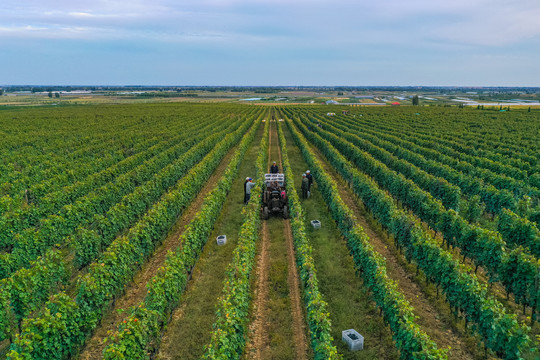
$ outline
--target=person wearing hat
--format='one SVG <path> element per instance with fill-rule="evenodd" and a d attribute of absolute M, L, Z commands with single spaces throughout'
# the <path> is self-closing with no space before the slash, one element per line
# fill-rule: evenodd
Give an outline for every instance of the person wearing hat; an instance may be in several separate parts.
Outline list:
<path fill-rule="evenodd" d="M 276 163 L 276 161 L 274 161 L 272 166 L 270 168 L 270 173 L 275 174 L 279 173 L 279 169 Z"/>
<path fill-rule="evenodd" d="M 246 186 L 249 181 L 249 177 L 246 177 L 244 184 L 244 204 L 248 203 L 247 202 L 247 199 Z"/>
<path fill-rule="evenodd" d="M 251 190 L 255 185 L 256 184 L 252 182 L 252 178 L 248 178 L 248 179 L 245 185 L 246 191 L 245 199 L 244 204 L 247 205 L 250 199 L 251 195 Z"/>
<path fill-rule="evenodd" d="M 301 186 L 302 196 L 303 199 L 307 199 L 308 197 L 309 180 L 306 175 L 305 172 L 302 176 L 302 182 Z"/>
<path fill-rule="evenodd" d="M 313 183 L 313 177 L 309 170 L 307 170 L 306 173 L 306 177 L 309 181 L 308 188 L 308 196 L 309 196 L 311 191 L 311 187 Z"/>

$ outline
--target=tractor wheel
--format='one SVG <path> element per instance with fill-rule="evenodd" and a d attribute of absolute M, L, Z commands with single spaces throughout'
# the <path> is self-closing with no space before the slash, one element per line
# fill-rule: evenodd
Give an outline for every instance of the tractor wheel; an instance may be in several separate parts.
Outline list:
<path fill-rule="evenodd" d="M 264 220 L 268 220 L 269 218 L 269 212 L 268 207 L 265 206 L 263 210 L 263 218 Z"/>
<path fill-rule="evenodd" d="M 289 215 L 288 206 L 284 206 L 283 209 L 283 217 L 284 219 L 288 219 L 289 217 Z"/>

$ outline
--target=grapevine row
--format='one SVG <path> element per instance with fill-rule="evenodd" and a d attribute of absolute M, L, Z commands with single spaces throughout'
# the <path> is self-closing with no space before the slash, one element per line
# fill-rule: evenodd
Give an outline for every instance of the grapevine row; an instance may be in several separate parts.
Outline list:
<path fill-rule="evenodd" d="M 97 214 L 102 214 L 112 205 L 134 190 L 137 185 L 151 179 L 158 170 L 165 166 L 187 150 L 198 140 L 204 138 L 205 134 L 201 134 L 173 146 L 156 156 L 148 160 L 131 170 L 119 176 L 113 181 L 84 196 L 72 204 L 65 205 L 59 215 L 52 215 L 41 221 L 41 226 L 38 230 L 29 229 L 21 233 L 17 238 L 13 251 L 0 257 L 0 276 L 5 277 L 22 267 L 27 267 L 30 261 L 35 259 L 53 245 L 60 246 L 64 243 L 66 238 L 81 224 L 85 224 L 93 220 Z"/>
<path fill-rule="evenodd" d="M 378 133 L 399 138 L 403 141 L 407 141 L 416 145 L 417 149 L 431 158 L 447 164 L 460 171 L 483 178 L 495 184 L 499 183 L 508 184 L 526 184 L 528 176 L 526 172 L 508 165 L 477 156 L 471 156 L 449 148 L 439 144 L 439 139 L 434 137 L 428 140 L 422 140 L 420 136 L 403 134 L 403 132 L 396 129 L 385 129 L 384 125 L 378 124 L 377 128 L 379 129 Z M 370 130 L 373 131 L 373 126 Z"/>
<path fill-rule="evenodd" d="M 165 131 L 166 122 L 160 121 L 148 131 L 148 126 L 142 122 L 127 124 L 123 122 L 114 122 L 108 125 L 106 133 L 96 132 L 97 128 L 82 129 L 84 134 L 93 134 L 82 138 L 70 130 L 66 131 L 62 128 L 54 130 L 55 138 L 45 131 L 47 137 L 40 133 L 30 141 L 32 149 L 38 151 L 39 154 L 11 149 L 7 157 L 3 156 L 3 161 L 7 161 L 11 157 L 14 165 L 20 167 L 21 171 L 10 171 L 6 169 L 5 175 L 8 175 L 10 187 L 2 186 L 4 191 L 12 192 L 17 190 L 17 184 L 24 187 L 17 196 L 19 199 L 10 199 L 16 207 L 20 207 L 21 196 L 23 196 L 22 190 L 28 189 L 26 196 L 33 203 L 38 202 L 46 193 L 64 186 L 70 181 L 79 179 L 86 174 L 91 174 L 92 169 L 98 169 L 94 163 L 105 161 L 109 162 L 113 159 L 121 160 L 137 152 L 141 145 L 150 137 L 154 137 L 153 145 L 164 138 L 159 133 Z M 137 138 L 141 130 L 150 133 L 147 137 Z M 111 132 L 115 134 L 115 138 L 109 137 Z M 46 148 L 52 141 L 53 147 Z M 85 162 L 88 166 L 79 166 Z M 48 143 L 43 143 L 44 138 Z M 25 138 L 29 135 L 25 132 Z M 80 144 L 88 144 L 81 147 Z M 16 160 L 12 157 L 16 155 Z"/>
<path fill-rule="evenodd" d="M 445 145 L 441 145 L 441 140 L 437 133 L 435 136 L 432 131 L 424 134 L 414 130 L 415 136 L 405 135 L 410 140 L 434 149 L 446 154 L 449 154 L 453 157 L 469 163 L 480 168 L 487 169 L 496 173 L 501 173 L 520 180 L 523 180 L 527 178 L 527 172 L 513 166 L 504 164 L 490 159 L 480 157 L 477 154 L 471 155 L 464 151 L 465 149 L 454 143 L 453 146 Z M 397 128 L 403 128 L 393 122 L 392 126 L 378 124 L 378 128 L 385 128 L 389 131 L 396 132 Z M 456 123 L 452 123 L 450 126 L 454 127 Z M 401 131 L 399 135 L 404 135 Z"/>
<path fill-rule="evenodd" d="M 247 323 L 249 319 L 249 308 L 251 297 L 251 274 L 253 270 L 256 250 L 256 244 L 259 238 L 260 222 L 260 195 L 264 186 L 263 181 L 267 163 L 268 141 L 270 121 L 266 120 L 264 128 L 264 134 L 261 141 L 256 163 L 256 184 L 251 193 L 255 195 L 243 211 L 244 220 L 239 232 L 238 243 L 233 252 L 233 259 L 226 272 L 222 293 L 217 302 L 216 311 L 216 320 L 213 325 L 213 329 L 209 343 L 205 348 L 203 359 L 239 359 L 244 352 L 247 333 Z"/>
<path fill-rule="evenodd" d="M 109 210 L 105 217 L 99 217 L 95 225 L 98 231 L 79 228 L 74 238 L 71 242 L 75 249 L 75 265 L 79 267 L 86 266 L 98 256 L 112 241 L 119 234 L 129 228 L 156 200 L 182 177 L 187 171 L 201 160 L 216 144 L 233 125 L 211 136 L 191 149 L 157 174 L 147 183 L 139 187 L 131 194 L 123 198 L 121 202 Z M 49 264 L 45 262 L 44 266 L 32 264 L 30 271 L 23 269 L 16 272 L 8 280 L 12 282 L 30 283 L 34 286 L 32 290 L 14 288 L 10 288 L 10 296 L 5 298 L 5 312 L 0 314 L 0 324 L 4 319 L 15 318 L 18 323 L 32 311 L 45 302 L 48 294 L 57 289 L 61 281 L 51 282 L 53 279 L 66 280 L 57 276 L 51 276 L 49 281 L 40 281 L 48 275 Z M 9 306 L 10 298 L 14 299 L 24 296 L 26 301 Z M 7 328 L 5 333 L 0 335 L 0 340 L 12 335 L 13 331 L 8 332 Z M 53 255 L 49 255 L 44 258 L 54 256 L 55 262 L 58 255 L 55 251 Z M 37 292 L 42 296 L 27 296 Z M 26 294 L 19 293 L 22 289 Z M 42 260 L 36 264 L 43 264 Z M 66 266 L 62 263 L 62 267 Z"/>
<path fill-rule="evenodd" d="M 490 134 L 476 130 L 479 127 L 471 126 L 469 118 L 462 116 L 467 114 L 460 110 L 459 117 L 451 119 L 449 123 L 444 123 L 443 129 L 438 129 L 438 133 L 434 132 L 433 126 L 428 126 L 421 123 L 416 123 L 413 132 L 423 134 L 427 140 L 432 139 L 442 140 L 444 144 L 451 147 L 456 150 L 473 156 L 478 155 L 526 170 L 530 174 L 538 164 L 538 157 L 527 153 L 536 146 L 532 143 L 528 143 L 522 138 L 515 142 L 509 142 L 502 139 L 502 136 L 508 128 L 500 128 L 496 129 Z M 491 119 L 485 117 L 486 113 L 479 113 L 470 114 L 475 121 L 480 122 L 484 125 L 489 124 Z M 456 132 L 456 121 L 462 121 L 467 127 L 460 132 Z M 506 121 L 504 125 L 509 125 Z M 398 124 L 394 123 L 392 125 L 396 126 Z M 446 129 L 452 129 L 451 132 Z"/>
<path fill-rule="evenodd" d="M 168 188 L 176 183 L 186 172 L 200 161 L 216 144 L 227 132 L 232 130 L 237 124 L 233 123 L 222 130 L 219 126 L 214 129 L 214 134 L 195 145 L 172 163 L 164 168 L 146 183 L 138 187 L 130 194 L 126 196 L 118 203 L 109 209 L 103 217 L 97 217 L 90 228 L 79 227 L 71 242 L 75 248 L 75 265 L 83 268 L 96 258 L 114 239 L 118 235 L 131 226 Z"/>
<path fill-rule="evenodd" d="M 397 207 L 393 199 L 378 187 L 375 182 L 355 169 L 328 141 L 311 137 L 315 144 L 325 155 L 333 165 L 352 186 L 354 191 L 371 211 L 375 217 L 395 238 L 400 247 L 405 248 L 408 259 L 412 259 L 424 273 L 428 279 L 440 287 L 451 305 L 462 310 L 467 320 L 473 324 L 473 329 L 481 335 L 484 340 L 485 345 L 499 355 L 507 359 L 518 359 L 521 348 L 528 342 L 527 327 L 519 325 L 516 315 L 508 315 L 503 306 L 495 299 L 488 295 L 487 287 L 479 282 L 475 275 L 469 274 L 464 266 L 455 260 L 450 253 L 443 250 L 432 236 L 424 230 L 421 223 L 411 215 Z M 300 145 L 307 142 L 289 120 L 290 129 Z"/>
<path fill-rule="evenodd" d="M 143 142 L 135 147 L 136 154 L 117 163 L 108 168 L 104 169 L 93 174 L 83 181 L 74 183 L 59 190 L 49 193 L 39 201 L 39 203 L 17 211 L 12 214 L 5 214 L 0 221 L 13 232 L 10 236 L 6 235 L 6 245 L 14 241 L 13 237 L 24 229 L 36 226 L 40 220 L 49 215 L 60 211 L 64 206 L 72 204 L 85 195 L 112 181 L 119 176 L 132 169 L 146 160 L 157 155 L 171 147 L 171 143 L 179 142 L 187 140 L 187 136 L 182 134 L 169 140 L 163 140 L 156 144 L 155 140 L 151 139 Z M 195 121 L 189 123 L 188 129 L 196 129 L 199 122 Z M 81 166 L 89 166 L 82 163 Z"/>
<path fill-rule="evenodd" d="M 154 139 L 150 139 L 138 147 L 141 151 L 130 157 L 120 161 L 107 168 L 92 175 L 83 181 L 74 183 L 61 189 L 49 193 L 41 199 L 39 204 L 33 204 L 24 208 L 19 208 L 11 212 L 3 214 L 0 218 L 0 233 L 2 233 L 1 243 L 2 247 L 13 246 L 16 242 L 16 235 L 28 229 L 38 225 L 40 221 L 47 216 L 61 210 L 62 207 L 74 203 L 77 199 L 102 185 L 111 181 L 117 176 L 140 164 L 142 161 L 158 154 L 165 149 L 169 144 L 165 141 L 156 144 Z M 146 145 L 152 145 L 150 148 Z"/>
<path fill-rule="evenodd" d="M 366 173 L 373 177 L 378 183 L 403 203 L 434 229 L 443 233 L 445 240 L 454 246 L 459 246 L 463 254 L 474 260 L 477 266 L 485 266 L 493 280 L 500 280 L 505 286 L 508 292 L 515 294 L 517 302 L 533 307 L 533 313 L 538 305 L 538 287 L 536 283 L 536 277 L 539 272 L 540 264 L 536 258 L 523 252 L 520 248 L 507 252 L 505 243 L 499 233 L 483 229 L 467 222 L 453 210 L 446 210 L 442 204 L 430 195 L 419 189 L 417 185 L 403 176 L 389 169 L 383 164 L 374 159 L 367 153 L 361 151 L 352 144 L 338 136 L 324 131 L 310 132 L 299 121 L 295 121 L 305 135 L 317 143 L 325 143 L 317 133 L 322 134 L 329 142 Z"/>
<path fill-rule="evenodd" d="M 459 188 L 452 191 L 444 191 L 443 185 L 433 177 L 429 180 L 429 176 L 419 169 L 389 152 L 360 138 L 359 136 L 350 134 L 325 122 L 325 126 L 332 130 L 332 132 L 349 141 L 360 149 L 368 153 L 374 158 L 385 164 L 388 168 L 401 173 L 410 179 L 419 187 L 429 192 L 435 197 L 441 200 L 447 208 L 452 208 L 458 211 L 457 205 L 459 205 Z M 513 247 L 522 245 L 528 248 L 532 255 L 536 257 L 540 257 L 540 238 L 535 236 L 538 232 L 536 225 L 514 214 L 513 216 L 505 216 L 502 228 L 508 230 L 501 232 L 507 244 Z M 495 199 L 498 203 L 498 208 L 504 205 L 496 199 L 506 198 L 514 201 L 512 195 L 507 193 L 503 194 L 497 190 L 493 190 L 487 193 L 494 196 L 488 204 L 492 205 Z M 407 150 L 396 147 L 393 153 L 407 152 Z M 477 179 L 471 179 L 471 183 L 478 184 Z M 500 214 L 508 210 L 503 209 L 496 212 Z M 447 206 L 452 202 L 457 206 Z M 483 195 L 487 192 L 480 190 Z M 512 232 L 507 229 L 517 230 Z"/>
<path fill-rule="evenodd" d="M 111 140 L 99 142 L 90 140 L 88 145 L 84 147 L 80 147 L 72 153 L 64 157 L 57 156 L 56 154 L 47 154 L 48 158 L 43 160 L 43 163 L 37 164 L 29 168 L 23 168 L 21 172 L 13 172 L 8 176 L 4 176 L 5 181 L 11 185 L 3 189 L 3 197 L 13 199 L 13 207 L 8 210 L 14 210 L 16 204 L 20 205 L 25 195 L 25 190 L 31 194 L 30 200 L 34 203 L 40 199 L 51 187 L 55 190 L 67 185 L 73 181 L 79 181 L 96 171 L 95 169 L 103 169 L 123 159 L 127 154 L 121 151 L 121 144 Z M 73 148 L 78 145 L 68 143 L 64 146 Z M 92 167 L 84 167 L 79 165 L 84 162 Z M 8 211 L 4 207 L 3 212 Z"/>
<path fill-rule="evenodd" d="M 293 185 L 294 174 L 288 158 L 286 139 L 280 122 L 278 124 L 278 132 L 282 163 L 283 170 L 285 174 L 285 178 L 290 180 L 291 185 L 287 190 L 291 228 L 295 247 L 296 261 L 298 267 L 300 279 L 302 283 L 301 287 L 306 309 L 307 321 L 311 338 L 311 345 L 316 359 L 335 359 L 342 358 L 338 355 L 336 347 L 332 344 L 334 340 L 331 334 L 331 323 L 327 308 L 327 304 L 323 299 L 318 284 L 315 262 L 312 254 L 313 250 L 307 237 L 305 226 L 306 221 L 298 194 Z"/>
<path fill-rule="evenodd" d="M 87 335 L 93 331 L 111 302 L 115 299 L 141 266 L 146 261 L 166 232 L 174 223 L 178 217 L 201 189 L 205 181 L 216 168 L 230 148 L 241 139 L 252 122 L 248 121 L 237 130 L 229 134 L 194 168 L 171 190 L 157 203 L 147 213 L 126 235 L 116 239 L 98 261 L 90 266 L 88 273 L 80 279 L 76 291 L 75 300 L 62 293 L 53 296 L 47 303 L 45 308 L 38 316 L 26 319 L 23 323 L 21 333 L 12 345 L 7 359 L 60 359 L 74 354 L 83 343 Z M 170 268 L 181 271 L 176 265 Z"/>
<path fill-rule="evenodd" d="M 256 123 L 242 141 L 217 184 L 205 198 L 201 209 L 188 225 L 179 240 L 181 245 L 176 252 L 168 254 L 165 264 L 147 284 L 148 292 L 146 297 L 120 325 L 117 331 L 108 339 L 109 343 L 104 352 L 104 359 L 148 359 L 148 353 L 156 349 L 159 345 L 161 334 L 159 330 L 166 326 L 172 312 L 178 305 L 186 286 L 188 276 L 191 272 L 212 230 L 238 171 L 239 166 L 253 139 L 260 123 L 257 119 Z M 252 207 L 257 202 L 253 201 Z"/>
<path fill-rule="evenodd" d="M 356 223 L 356 219 L 353 213 L 343 201 L 339 195 L 338 187 L 334 180 L 328 175 L 321 164 L 311 152 L 306 139 L 291 126 L 288 120 L 289 128 L 307 163 L 316 178 L 320 190 L 330 210 L 332 216 L 336 222 L 346 241 L 356 266 L 361 272 L 364 280 L 370 289 L 375 303 L 381 310 L 392 331 L 394 341 L 403 359 L 447 359 L 445 351 L 438 349 L 436 345 L 414 320 L 415 316 L 411 305 L 397 289 L 397 284 L 389 278 L 386 272 L 386 264 L 384 258 L 377 253 L 369 242 L 369 238 L 361 226 Z M 309 278 L 309 272 L 305 275 Z"/>
<path fill-rule="evenodd" d="M 403 140 L 403 136 L 387 136 L 379 131 L 353 125 L 349 122 L 344 122 L 341 126 L 337 121 L 336 126 L 349 133 L 353 128 L 357 137 L 368 140 L 359 143 L 366 151 L 378 156 L 378 153 L 368 149 L 377 146 L 417 166 L 425 171 L 442 178 L 460 187 L 464 194 L 473 195 L 480 195 L 486 206 L 487 211 L 496 214 L 504 207 L 514 210 L 518 207 L 514 196 L 533 195 L 537 192 L 524 183 L 492 172 L 487 170 L 483 171 L 465 163 L 454 159 L 433 149 L 424 149 L 413 143 Z"/>
<path fill-rule="evenodd" d="M 405 176 L 414 180 L 418 185 L 431 193 L 434 197 L 438 199 L 448 208 L 458 210 L 461 194 L 459 187 L 452 185 L 446 180 L 429 174 L 408 162 L 402 160 L 384 150 L 365 141 L 356 135 L 347 133 L 343 128 L 338 125 L 334 126 L 324 121 L 324 127 L 331 130 L 335 134 L 349 141 L 379 160 L 384 163 L 390 168 L 397 172 L 401 172 Z M 314 126 L 314 122 L 309 125 Z"/>
<path fill-rule="evenodd" d="M 497 171 L 497 168 L 485 168 L 477 167 L 472 163 L 466 160 L 460 160 L 450 155 L 451 162 L 457 169 L 466 172 L 470 172 L 477 173 L 479 177 L 483 177 L 497 186 L 497 184 L 512 186 L 516 187 L 521 186 L 527 188 L 531 186 L 536 188 L 535 191 L 537 192 L 538 188 L 533 179 L 540 171 L 540 165 L 531 166 L 526 172 L 522 170 L 523 176 L 512 176 L 514 169 L 511 165 L 499 164 L 499 167 L 507 167 L 506 171 Z M 441 150 L 434 144 L 439 142 L 439 137 L 432 135 L 425 135 L 427 141 L 421 141 L 415 136 L 411 135 L 403 136 L 398 129 L 388 128 L 386 131 L 381 129 L 380 133 L 389 136 L 396 136 L 400 138 L 404 137 L 406 142 L 418 147 L 422 148 L 423 151 L 435 151 L 446 155 L 445 148 Z M 483 158 L 480 154 L 474 154 L 475 157 L 482 159 L 488 164 L 491 160 Z M 521 152 L 514 156 L 519 157 L 524 150 L 522 146 Z M 538 157 L 534 162 L 539 162 Z M 419 133 L 418 137 L 423 137 Z"/>
<path fill-rule="evenodd" d="M 22 269 L 11 277 L 7 279 L 0 280 L 0 341 L 7 339 L 12 340 L 14 335 L 19 331 L 22 319 L 28 316 L 46 302 L 50 294 L 59 290 L 61 286 L 67 283 L 68 277 L 68 272 L 62 258 L 58 252 L 49 251 L 42 257 L 32 263 L 30 269 Z"/>
<path fill-rule="evenodd" d="M 125 165 L 129 166 L 132 162 L 141 161 L 140 159 L 148 155 L 147 151 L 160 149 L 155 139 L 149 139 L 138 146 L 138 150 L 134 156 L 122 160 L 114 164 L 110 167 L 102 171 L 92 175 L 86 181 L 73 183 L 63 188 L 49 193 L 40 199 L 40 204 L 31 204 L 27 207 L 20 206 L 0 215 L 0 248 L 12 247 L 15 242 L 15 236 L 25 229 L 35 226 L 43 218 L 61 209 L 61 207 L 73 202 L 80 196 L 88 192 L 95 183 L 98 186 L 107 182 L 117 171 L 121 171 L 121 167 Z M 162 142 L 162 146 L 166 145 Z M 105 173 L 108 177 L 104 177 Z"/>

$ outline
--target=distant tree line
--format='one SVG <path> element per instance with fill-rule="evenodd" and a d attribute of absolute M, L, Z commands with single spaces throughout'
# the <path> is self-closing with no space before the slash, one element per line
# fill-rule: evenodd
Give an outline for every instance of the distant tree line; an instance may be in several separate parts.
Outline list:
<path fill-rule="evenodd" d="M 161 91 L 166 92 L 175 91 L 179 92 L 188 91 L 200 91 L 215 92 L 219 91 L 234 92 L 276 93 L 282 91 L 292 91 L 296 90 L 320 92 L 368 92 L 379 91 L 386 92 L 421 93 L 434 93 L 461 94 L 469 92 L 475 92 L 479 97 L 504 96 L 509 96 L 514 98 L 524 94 L 535 94 L 540 95 L 540 87 L 459 87 L 431 86 L 427 87 L 421 86 L 315 86 L 147 86 L 139 85 L 117 86 L 100 86 L 74 85 L 64 86 L 42 85 L 10 85 L 3 88 L 5 92 L 21 91 L 44 92 L 54 92 L 79 90 L 102 91 Z"/>
<path fill-rule="evenodd" d="M 174 92 L 144 92 L 146 93 L 136 94 L 136 97 L 145 98 L 169 97 L 196 97 L 199 95 L 195 93 L 183 93 L 179 94 Z"/>

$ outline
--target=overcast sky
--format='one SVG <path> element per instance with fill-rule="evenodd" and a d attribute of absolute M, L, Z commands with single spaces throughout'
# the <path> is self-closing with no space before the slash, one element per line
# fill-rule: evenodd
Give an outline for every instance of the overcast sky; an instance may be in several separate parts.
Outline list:
<path fill-rule="evenodd" d="M 237 85 L 419 85 L 540 86 L 540 0 L 332 0 L 192 0 L 0 0 L 0 84 Z"/>

